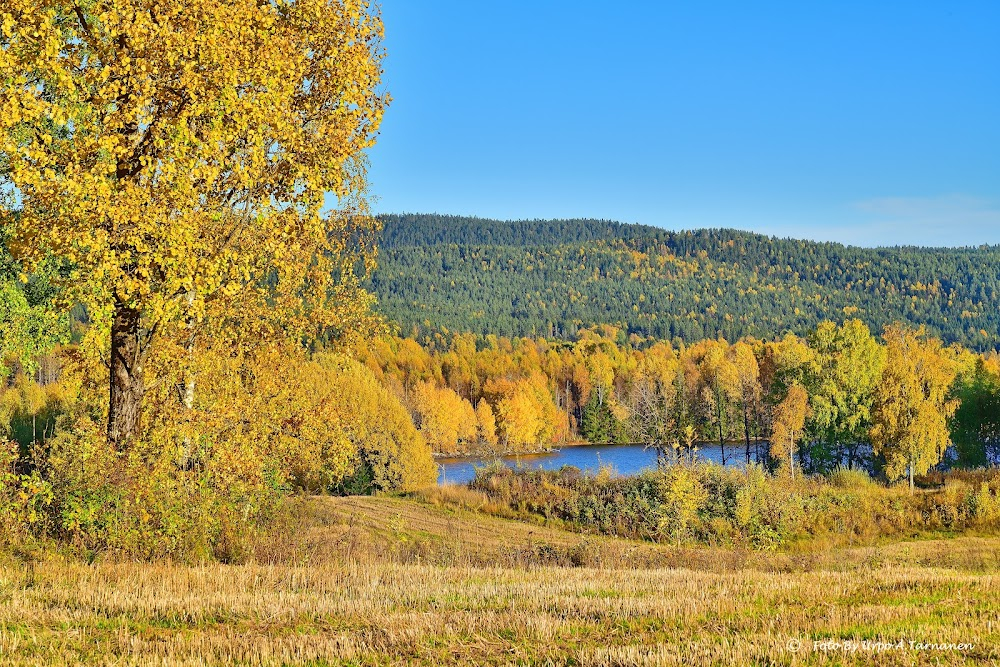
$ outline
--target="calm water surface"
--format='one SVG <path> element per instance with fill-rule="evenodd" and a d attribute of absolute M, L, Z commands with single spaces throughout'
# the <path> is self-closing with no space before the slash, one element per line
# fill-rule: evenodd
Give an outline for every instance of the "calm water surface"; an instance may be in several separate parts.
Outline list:
<path fill-rule="evenodd" d="M 558 451 L 550 453 L 499 457 L 500 461 L 511 467 L 552 470 L 567 465 L 573 466 L 585 471 L 595 472 L 603 465 L 610 465 L 618 475 L 630 475 L 656 467 L 656 455 L 654 449 L 646 449 L 640 445 L 590 445 L 565 447 Z M 497 461 L 497 457 L 453 458 L 439 459 L 439 483 L 467 483 L 475 477 L 475 468 Z M 721 450 L 718 445 L 702 444 L 696 454 L 699 460 L 722 463 Z M 741 467 L 745 465 L 745 449 L 740 446 L 726 446 L 727 465 Z"/>

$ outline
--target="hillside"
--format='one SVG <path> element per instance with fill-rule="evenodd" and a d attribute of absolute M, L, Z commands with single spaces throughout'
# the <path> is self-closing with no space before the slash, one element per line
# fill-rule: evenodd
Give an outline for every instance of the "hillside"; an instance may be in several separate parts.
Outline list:
<path fill-rule="evenodd" d="M 580 327 L 612 323 L 630 334 L 692 341 L 721 335 L 732 341 L 746 335 L 770 338 L 787 331 L 803 334 L 822 320 L 858 316 L 876 331 L 896 319 L 924 325 L 949 343 L 957 342 L 979 351 L 1000 347 L 1000 313 L 995 306 L 1000 290 L 1000 246 L 948 249 L 902 247 L 873 249 L 771 237 L 734 230 L 672 231 L 600 220 L 504 221 L 447 216 L 406 214 L 384 216 L 379 265 L 370 283 L 385 314 L 407 334 L 445 329 L 511 336 L 530 335 L 572 337 Z"/>

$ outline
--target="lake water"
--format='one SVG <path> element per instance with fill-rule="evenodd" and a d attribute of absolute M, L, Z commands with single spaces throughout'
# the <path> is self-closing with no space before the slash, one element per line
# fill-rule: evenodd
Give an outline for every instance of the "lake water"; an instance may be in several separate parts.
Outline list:
<path fill-rule="evenodd" d="M 497 457 L 439 459 L 439 483 L 467 483 L 475 477 L 475 467 L 480 467 L 498 460 L 511 467 L 552 470 L 567 465 L 573 466 L 585 471 L 595 472 L 603 465 L 610 465 L 618 475 L 631 475 L 656 467 L 656 451 L 639 445 L 583 445 L 565 447 L 558 451 L 540 454 Z M 727 466 L 744 467 L 746 460 L 744 447 L 736 445 L 726 445 Z M 701 444 L 696 455 L 699 460 L 722 463 L 722 453 L 718 445 Z"/>

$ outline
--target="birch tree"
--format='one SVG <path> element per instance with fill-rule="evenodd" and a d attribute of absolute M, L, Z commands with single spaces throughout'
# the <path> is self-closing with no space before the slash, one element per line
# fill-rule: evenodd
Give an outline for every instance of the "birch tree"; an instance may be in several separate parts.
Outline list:
<path fill-rule="evenodd" d="M 0 11 L 0 186 L 13 192 L 18 215 L 3 211 L 14 231 L 10 249 L 29 271 L 52 255 L 72 265 L 67 297 L 85 304 L 94 322 L 91 342 L 102 352 L 110 372 L 107 435 L 121 449 L 135 437 L 141 419 L 149 354 L 164 340 L 180 341 L 182 351 L 204 323 L 249 326 L 257 339 L 273 336 L 303 337 L 324 326 L 350 330 L 365 314 L 369 301 L 357 287 L 357 267 L 371 267 L 366 239 L 376 224 L 365 214 L 365 150 L 373 144 L 388 97 L 380 90 L 382 24 L 376 8 L 364 0 L 189 0 L 164 3 L 151 0 L 7 0 Z M 334 214 L 324 209 L 328 193 L 339 203 Z M 189 404 L 188 379 L 177 402 Z"/>

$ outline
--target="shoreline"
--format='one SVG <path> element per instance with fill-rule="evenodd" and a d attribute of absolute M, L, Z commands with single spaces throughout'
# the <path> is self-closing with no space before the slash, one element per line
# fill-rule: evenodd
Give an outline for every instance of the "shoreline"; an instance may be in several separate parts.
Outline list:
<path fill-rule="evenodd" d="M 436 452 L 432 454 L 435 462 L 454 462 L 474 460 L 514 458 L 524 456 L 539 456 L 549 454 L 556 454 L 565 448 L 594 447 L 647 447 L 641 443 L 622 443 L 618 444 L 606 443 L 592 443 L 585 441 L 566 442 L 546 449 L 506 452 L 501 453 L 491 452 L 460 454 L 442 454 Z M 710 441 L 694 443 L 698 449 L 713 448 L 719 448 L 719 443 Z M 745 441 L 726 441 L 726 447 L 732 446 L 738 449 L 745 447 Z M 751 445 L 767 444 L 767 440 L 752 440 Z"/>

